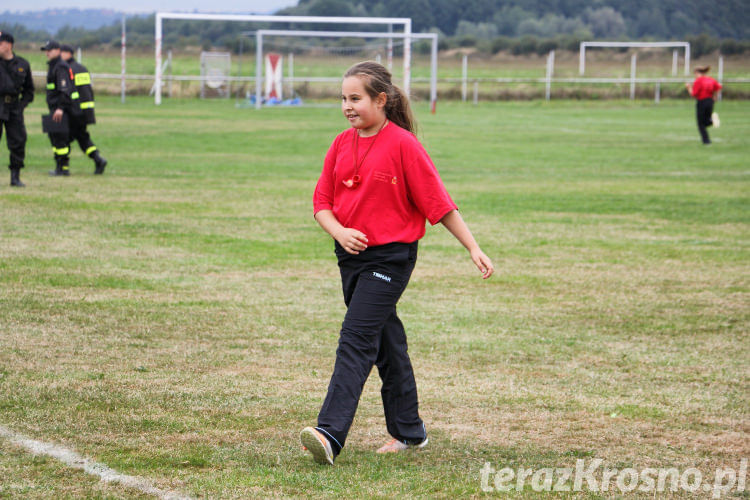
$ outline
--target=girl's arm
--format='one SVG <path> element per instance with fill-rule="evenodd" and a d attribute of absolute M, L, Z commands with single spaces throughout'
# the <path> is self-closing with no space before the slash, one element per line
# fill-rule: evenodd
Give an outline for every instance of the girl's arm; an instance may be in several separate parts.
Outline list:
<path fill-rule="evenodd" d="M 484 280 L 488 278 L 494 273 L 494 267 L 489 257 L 484 254 L 477 243 L 468 227 L 457 210 L 452 210 L 445 215 L 440 221 L 470 253 L 472 260 L 483 275 Z"/>
<path fill-rule="evenodd" d="M 353 228 L 345 228 L 336 218 L 331 210 L 324 209 L 319 211 L 315 214 L 315 218 L 319 225 L 341 245 L 348 253 L 356 255 L 367 248 L 367 238 L 365 234 Z"/>

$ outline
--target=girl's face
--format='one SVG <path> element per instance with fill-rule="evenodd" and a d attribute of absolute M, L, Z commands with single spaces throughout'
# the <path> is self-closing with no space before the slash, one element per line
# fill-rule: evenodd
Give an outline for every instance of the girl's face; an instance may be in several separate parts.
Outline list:
<path fill-rule="evenodd" d="M 344 79 L 342 85 L 342 111 L 345 116 L 353 127 L 360 130 L 360 135 L 365 136 L 373 135 L 379 131 L 386 118 L 384 108 L 387 99 L 385 93 L 381 93 L 374 100 L 366 91 L 362 79 L 356 76 L 352 76 Z"/>

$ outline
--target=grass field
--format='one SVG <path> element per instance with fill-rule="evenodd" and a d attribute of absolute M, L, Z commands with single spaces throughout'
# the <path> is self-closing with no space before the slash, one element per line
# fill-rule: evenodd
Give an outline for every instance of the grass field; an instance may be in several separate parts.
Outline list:
<path fill-rule="evenodd" d="M 40 99 L 26 111 L 30 132 L 23 191 L 0 184 L 0 425 L 38 440 L 58 443 L 120 471 L 199 498 L 289 497 L 484 497 L 479 472 L 487 461 L 495 468 L 573 467 L 578 459 L 601 459 L 609 468 L 696 467 L 707 476 L 717 467 L 733 467 L 750 454 L 749 230 L 750 103 L 721 102 L 722 128 L 711 132 L 715 144 L 702 147 L 694 122 L 692 103 L 538 102 L 471 105 L 441 103 L 436 116 L 417 106 L 421 138 L 478 240 L 495 262 L 498 274 L 484 283 L 457 242 L 440 226 L 427 230 L 414 276 L 400 304 L 420 393 L 421 411 L 432 441 L 424 452 L 378 457 L 373 451 L 387 439 L 376 372 L 366 386 L 347 446 L 333 468 L 318 467 L 301 451 L 297 436 L 303 426 L 313 424 L 326 390 L 344 310 L 331 242 L 311 218 L 311 195 L 327 146 L 346 124 L 336 108 L 241 110 L 226 102 L 168 101 L 156 109 L 149 99 L 130 99 L 127 106 L 107 97 L 98 103 L 93 137 L 111 163 L 104 177 L 93 177 L 93 164 L 76 149 L 70 179 L 47 178 L 52 162 L 49 143 L 39 130 Z M 31 455 L 0 438 L 0 498 L 139 497 L 138 492 L 98 481 L 49 458 Z M 577 496 L 596 498 L 614 495 L 584 491 Z M 527 486 L 520 497 L 538 496 Z"/>

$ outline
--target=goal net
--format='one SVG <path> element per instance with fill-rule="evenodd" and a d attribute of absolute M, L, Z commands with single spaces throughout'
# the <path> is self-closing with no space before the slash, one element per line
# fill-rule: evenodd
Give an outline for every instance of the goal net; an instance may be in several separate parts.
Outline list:
<path fill-rule="evenodd" d="M 227 98 L 230 96 L 229 78 L 231 70 L 231 56 L 229 52 L 202 52 L 200 58 L 201 81 L 200 92 L 200 98 L 220 97 Z"/>
<path fill-rule="evenodd" d="M 405 92 L 411 100 L 416 96 L 408 91 L 411 82 L 412 62 L 410 47 L 413 39 L 430 39 L 429 74 L 429 90 L 425 96 L 429 99 L 431 110 L 435 113 L 437 96 L 437 49 L 438 35 L 434 33 L 348 32 L 290 30 L 262 30 L 255 31 L 255 92 L 247 91 L 248 102 L 259 108 L 263 105 L 262 88 L 264 79 L 263 68 L 264 52 L 270 46 L 264 42 L 273 37 L 287 37 L 303 39 L 303 44 L 297 44 L 297 49 L 306 51 L 308 62 L 303 66 L 309 74 L 299 77 L 299 71 L 295 72 L 299 65 L 292 65 L 294 58 L 294 52 L 289 53 L 290 66 L 287 81 L 290 82 L 292 94 L 307 94 L 314 98 L 327 99 L 329 103 L 331 97 L 339 97 L 341 77 L 346 68 L 355 63 L 362 61 L 368 51 L 385 49 L 387 57 L 386 66 L 390 62 L 393 70 L 398 54 L 398 47 L 395 41 L 400 41 L 403 46 L 403 72 L 399 83 L 399 72 L 392 71 L 394 81 L 401 84 Z M 330 45 L 323 42 L 315 42 L 316 38 L 331 38 L 340 40 L 333 50 Z M 309 87 L 312 84 L 323 84 L 327 87 L 324 91 L 312 94 Z M 386 46 L 367 43 L 368 39 L 387 40 Z M 382 61 L 382 57 L 378 51 L 373 59 Z M 272 44 L 273 50 L 279 50 L 278 44 Z M 305 89 L 300 90 L 299 83 L 305 85 Z M 344 64 L 338 63 L 343 58 Z"/>
<path fill-rule="evenodd" d="M 403 86 L 404 76 L 403 54 L 404 42 L 403 38 L 386 38 L 387 33 L 376 33 L 381 38 L 368 38 L 357 36 L 332 36 L 325 33 L 321 35 L 308 34 L 304 36 L 297 36 L 295 31 L 260 30 L 261 36 L 257 32 L 247 33 L 243 45 L 252 48 L 241 55 L 241 66 L 246 68 L 247 76 L 260 77 L 262 81 L 245 86 L 244 95 L 247 104 L 256 105 L 256 87 L 262 89 L 260 95 L 262 104 L 295 104 L 315 102 L 317 106 L 327 101 L 332 106 L 331 99 L 339 97 L 342 75 L 351 65 L 369 60 L 378 62 L 389 68 L 397 85 Z M 257 72 L 259 62 L 263 72 Z M 283 99 L 276 98 L 283 94 Z"/>

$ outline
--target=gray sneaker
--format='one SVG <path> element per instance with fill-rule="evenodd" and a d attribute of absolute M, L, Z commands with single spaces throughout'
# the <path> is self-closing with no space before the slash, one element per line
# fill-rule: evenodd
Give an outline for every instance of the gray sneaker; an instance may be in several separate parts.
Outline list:
<path fill-rule="evenodd" d="M 306 427 L 301 431 L 300 438 L 302 444 L 305 450 L 309 451 L 312 455 L 315 463 L 333 465 L 334 461 L 334 455 L 329 440 L 319 431 L 312 427 Z"/>

